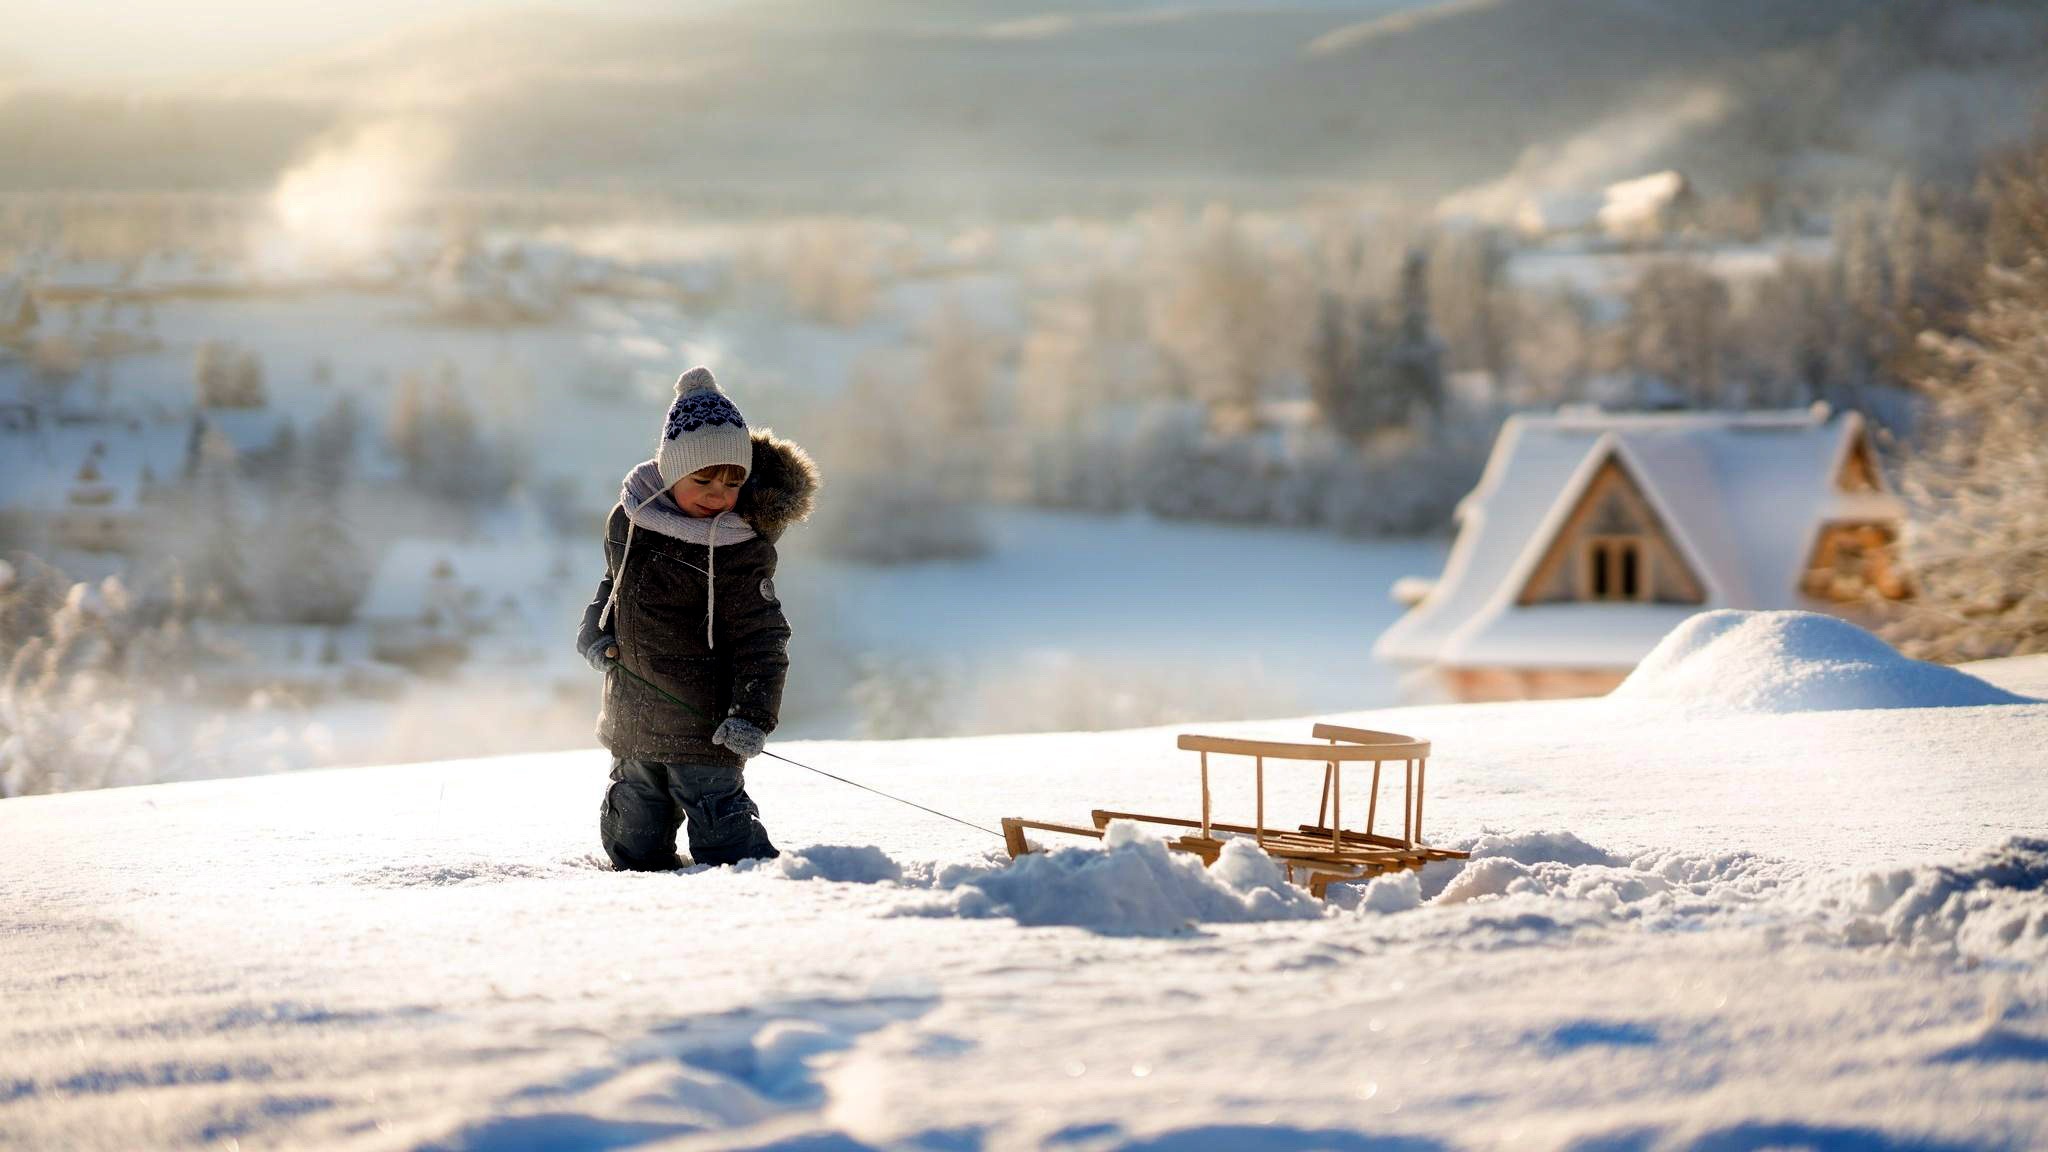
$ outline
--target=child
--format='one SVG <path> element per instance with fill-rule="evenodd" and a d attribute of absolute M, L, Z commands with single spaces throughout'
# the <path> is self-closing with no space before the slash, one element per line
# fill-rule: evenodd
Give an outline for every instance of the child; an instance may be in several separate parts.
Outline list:
<path fill-rule="evenodd" d="M 583 617 L 577 648 L 606 678 L 597 736 L 615 756 L 610 785 L 600 809 L 600 831 L 607 855 L 618 870 L 670 870 L 683 866 L 676 853 L 677 828 L 686 818 L 690 856 L 698 864 L 725 864 L 777 855 L 744 788 L 743 768 L 776 725 L 786 669 L 789 629 L 775 591 L 776 538 L 810 512 L 820 477 L 802 449 L 765 431 L 752 431 L 703 366 L 680 377 L 654 457 L 631 470 L 607 522 L 605 575 Z"/>

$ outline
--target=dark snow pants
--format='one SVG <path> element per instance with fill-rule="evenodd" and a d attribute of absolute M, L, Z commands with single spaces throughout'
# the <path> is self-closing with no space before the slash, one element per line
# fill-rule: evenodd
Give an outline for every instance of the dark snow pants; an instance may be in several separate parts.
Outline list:
<path fill-rule="evenodd" d="M 610 784 L 600 810 L 600 828 L 604 849 L 616 870 L 645 871 L 672 870 L 683 866 L 676 853 L 678 826 L 686 822 L 690 857 L 695 864 L 724 865 L 752 858 L 771 858 L 779 855 L 759 819 L 757 804 L 745 793 L 742 768 L 700 763 L 672 763 L 615 758 Z"/>

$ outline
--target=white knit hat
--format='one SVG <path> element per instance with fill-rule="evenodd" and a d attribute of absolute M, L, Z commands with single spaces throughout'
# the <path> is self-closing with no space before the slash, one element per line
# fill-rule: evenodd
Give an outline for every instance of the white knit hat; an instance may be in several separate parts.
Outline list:
<path fill-rule="evenodd" d="M 710 466 L 732 464 L 751 474 L 752 437 L 739 410 L 719 388 L 710 370 L 700 365 L 684 373 L 675 383 L 676 397 L 667 415 L 656 456 L 663 486 L 671 486 L 689 474 Z"/>

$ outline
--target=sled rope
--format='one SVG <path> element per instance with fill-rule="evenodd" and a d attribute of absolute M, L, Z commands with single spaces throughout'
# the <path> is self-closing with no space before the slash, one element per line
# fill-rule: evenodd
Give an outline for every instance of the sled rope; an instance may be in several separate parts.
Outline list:
<path fill-rule="evenodd" d="M 906 799 L 793 760 L 764 748 L 760 754 L 882 797 L 1003 839 L 1002 833 Z M 641 684 L 653 689 L 701 719 L 708 721 L 713 719 L 697 708 L 627 668 L 621 663 L 614 663 L 617 670 Z"/>

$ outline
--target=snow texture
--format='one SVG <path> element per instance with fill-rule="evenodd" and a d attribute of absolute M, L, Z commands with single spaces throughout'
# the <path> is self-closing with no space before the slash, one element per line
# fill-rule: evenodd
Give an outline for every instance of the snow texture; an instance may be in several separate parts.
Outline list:
<path fill-rule="evenodd" d="M 1206 870 L 1196 858 L 1171 852 L 1162 838 L 1138 824 L 1118 820 L 1108 828 L 1103 849 L 1067 848 L 1030 854 L 1004 869 L 961 879 L 952 900 L 919 908 L 918 915 L 1005 916 L 1023 925 L 1068 925 L 1111 935 L 1160 936 L 1189 932 L 1198 924 L 1320 918 L 1323 904 L 1287 882 L 1276 862 L 1245 840 L 1227 843 L 1214 867 Z"/>
<path fill-rule="evenodd" d="M 1957 669 L 1906 658 L 1870 632 L 1837 618 L 1805 611 L 1751 612 L 1720 610 L 1697 614 L 1672 631 L 1610 696 L 1623 702 L 1654 701 L 1697 709 L 1736 712 L 1790 712 L 1864 709 L 1963 707 L 2029 702 Z"/>
<path fill-rule="evenodd" d="M 743 867 L 614 874 L 595 850 L 595 815 L 610 763 L 589 751 L 22 797 L 0 810 L 0 1146 L 34 1148 L 856 1149 L 1105 1152 L 1144 1149 L 2013 1149 L 2048 1146 L 2048 886 L 2048 704 L 1768 713 L 1626 699 L 1399 709 L 1323 718 L 1432 738 L 1426 837 L 1473 855 L 1309 900 L 1242 842 L 1207 872 L 1139 827 L 1115 826 L 1104 844 L 1046 834 L 1045 851 L 1009 865 L 993 838 L 785 766 L 755 763 L 748 783 L 786 855 Z M 1173 748 L 1173 730 L 788 745 L 790 755 L 986 825 L 1008 814 L 1081 822 L 1090 806 L 1190 815 L 1199 805 L 1194 758 Z M 1269 819 L 1309 819 L 1321 777 L 1268 767 Z M 1210 775 L 1219 817 L 1249 815 L 1251 766 L 1217 760 Z M 1304 739 L 1306 718 L 1197 727 L 1247 738 Z M 2042 661 L 1983 668 L 1998 683 L 2041 683 Z M 1365 782 L 1348 778 L 1344 812 L 1363 811 Z"/>

